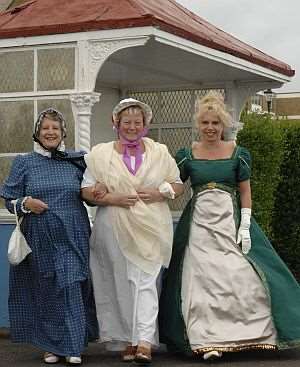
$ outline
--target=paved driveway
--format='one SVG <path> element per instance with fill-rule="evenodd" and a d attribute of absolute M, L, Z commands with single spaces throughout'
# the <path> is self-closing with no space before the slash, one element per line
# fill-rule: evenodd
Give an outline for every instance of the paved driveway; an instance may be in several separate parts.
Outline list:
<path fill-rule="evenodd" d="M 164 366 L 179 367 L 194 367 L 198 365 L 204 366 L 206 365 L 220 367 L 296 367 L 300 367 L 300 350 L 286 350 L 279 352 L 274 352 L 260 351 L 225 354 L 223 358 L 219 360 L 210 362 L 204 361 L 200 359 L 191 359 L 183 357 L 171 355 L 163 351 L 159 351 L 154 354 L 152 366 L 155 367 Z M 44 365 L 41 361 L 41 352 L 37 349 L 27 345 L 17 344 L 13 344 L 6 338 L 0 338 L 0 367 L 35 367 Z M 83 365 L 88 367 L 131 366 L 131 364 L 124 364 L 119 361 L 118 354 L 104 351 L 99 344 L 91 343 L 83 356 Z M 64 363 L 55 364 L 56 367 L 64 366 Z"/>

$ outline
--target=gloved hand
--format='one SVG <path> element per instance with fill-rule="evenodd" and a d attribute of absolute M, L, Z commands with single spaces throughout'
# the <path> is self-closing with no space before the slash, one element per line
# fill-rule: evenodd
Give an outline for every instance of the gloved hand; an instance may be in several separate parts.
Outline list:
<path fill-rule="evenodd" d="M 169 183 L 165 181 L 158 187 L 159 192 L 166 198 L 171 199 L 175 199 L 175 192 L 173 188 L 170 183 Z"/>
<path fill-rule="evenodd" d="M 245 255 L 246 254 L 250 251 L 251 247 L 251 242 L 250 233 L 249 228 L 250 230 L 251 210 L 250 208 L 242 208 L 241 211 L 241 217 L 240 226 L 238 232 L 237 241 L 238 245 L 241 241 L 242 245 L 242 251 Z"/>

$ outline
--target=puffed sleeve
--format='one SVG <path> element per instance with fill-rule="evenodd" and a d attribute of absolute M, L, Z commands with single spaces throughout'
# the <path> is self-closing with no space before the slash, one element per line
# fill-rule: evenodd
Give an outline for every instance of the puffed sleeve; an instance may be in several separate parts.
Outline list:
<path fill-rule="evenodd" d="M 188 152 L 186 148 L 181 148 L 183 149 L 178 150 L 175 157 L 176 162 L 178 167 L 180 171 L 180 177 L 183 182 L 185 182 L 189 177 L 189 175 L 186 168 L 186 165 L 188 157 Z"/>
<path fill-rule="evenodd" d="M 0 194 L 5 200 L 6 206 L 8 210 L 12 213 L 15 211 L 11 202 L 12 199 L 18 199 L 17 204 L 17 214 L 25 214 L 21 210 L 21 203 L 25 196 L 25 186 L 26 164 L 26 160 L 24 156 L 18 155 L 13 162 L 10 173 L 3 185 L 0 189 Z"/>
<path fill-rule="evenodd" d="M 237 156 L 238 160 L 238 167 L 237 178 L 238 182 L 245 181 L 249 179 L 250 179 L 251 173 L 251 157 L 250 153 L 246 148 L 240 147 L 239 148 Z"/>

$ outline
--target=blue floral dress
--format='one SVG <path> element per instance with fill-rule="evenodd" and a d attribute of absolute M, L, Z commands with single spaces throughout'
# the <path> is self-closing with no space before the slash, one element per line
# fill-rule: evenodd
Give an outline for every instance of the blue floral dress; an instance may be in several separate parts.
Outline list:
<path fill-rule="evenodd" d="M 89 243 L 90 227 L 87 212 L 80 198 L 80 186 L 82 179 L 82 171 L 76 166 L 67 161 L 61 160 L 55 160 L 35 152 L 24 155 L 17 156 L 12 166 L 11 172 L 0 191 L 0 195 L 6 199 L 6 205 L 9 211 L 14 212 L 10 199 L 18 199 L 17 208 L 18 215 L 24 216 L 21 227 L 32 252 L 20 265 L 10 267 L 9 296 L 9 310 L 11 333 L 13 342 L 30 343 L 44 350 L 63 356 L 79 356 L 87 343 L 89 326 L 98 325 L 92 318 L 94 313 L 89 278 Z M 21 209 L 21 201 L 26 196 L 30 196 L 41 200 L 48 204 L 48 209 L 39 215 L 32 213 L 24 214 Z M 68 153 L 75 156 L 79 153 Z"/>

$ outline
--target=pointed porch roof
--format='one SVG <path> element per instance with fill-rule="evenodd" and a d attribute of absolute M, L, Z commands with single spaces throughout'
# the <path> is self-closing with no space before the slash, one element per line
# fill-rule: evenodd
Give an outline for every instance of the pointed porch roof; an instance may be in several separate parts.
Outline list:
<path fill-rule="evenodd" d="M 21 37 L 25 37 L 100 30 L 151 26 L 199 44 L 243 59 L 290 77 L 296 73 L 289 65 L 274 58 L 243 42 L 229 34 L 217 28 L 202 18 L 191 12 L 173 0 L 74 0 L 70 1 L 52 0 L 31 0 L 19 5 L 0 14 L 0 39 Z"/>

